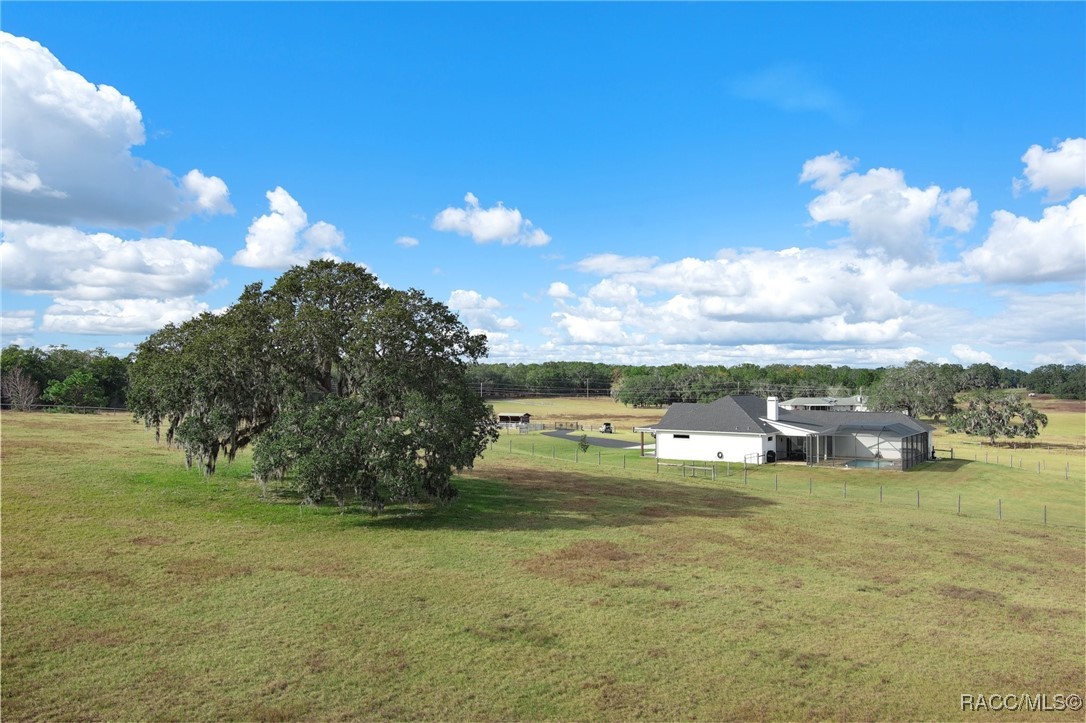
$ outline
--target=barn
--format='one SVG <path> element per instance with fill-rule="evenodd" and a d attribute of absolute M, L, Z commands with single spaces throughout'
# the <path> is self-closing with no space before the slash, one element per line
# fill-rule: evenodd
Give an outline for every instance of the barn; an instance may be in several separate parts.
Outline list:
<path fill-rule="evenodd" d="M 672 405 L 658 424 L 651 429 L 656 438 L 656 457 L 664 459 L 737 462 L 755 464 L 785 460 L 804 461 L 809 464 L 834 464 L 844 466 L 882 466 L 905 469 L 932 457 L 931 427 L 902 413 L 886 412 L 784 410 L 774 396 L 767 399 L 751 395 L 736 395 L 722 398 L 708 404 L 681 403 Z"/>
<path fill-rule="evenodd" d="M 500 413 L 496 416 L 500 427 L 515 427 L 530 424 L 531 413 Z"/>

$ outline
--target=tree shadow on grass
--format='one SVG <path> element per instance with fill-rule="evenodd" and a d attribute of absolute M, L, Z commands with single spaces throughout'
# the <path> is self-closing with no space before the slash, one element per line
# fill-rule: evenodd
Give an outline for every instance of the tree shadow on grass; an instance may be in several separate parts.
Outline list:
<path fill-rule="evenodd" d="M 976 464 L 975 460 L 963 459 L 940 459 L 923 463 L 909 470 L 910 473 L 935 474 L 954 474 L 958 472 L 966 466 Z"/>
<path fill-rule="evenodd" d="M 610 478 L 529 468 L 518 470 L 515 476 L 493 479 L 475 476 L 457 478 L 458 498 L 448 505 L 436 505 L 375 515 L 363 511 L 358 524 L 376 528 L 416 529 L 459 529 L 479 531 L 540 530 L 545 529 L 587 529 L 595 527 L 621 527 L 659 524 L 675 518 L 690 517 L 727 519 L 749 516 L 759 509 L 778 503 L 714 485 L 658 480 Z"/>

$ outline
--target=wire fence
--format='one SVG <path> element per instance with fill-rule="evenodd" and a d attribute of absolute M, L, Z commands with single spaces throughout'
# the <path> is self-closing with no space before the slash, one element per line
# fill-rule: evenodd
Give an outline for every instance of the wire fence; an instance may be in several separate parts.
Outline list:
<path fill-rule="evenodd" d="M 123 407 L 112 407 L 65 405 L 46 405 L 36 404 L 24 409 L 19 409 L 10 405 L 5 404 L 0 409 L 4 413 L 17 413 L 21 412 L 46 413 L 115 414 L 129 414 L 130 410 Z"/>
<path fill-rule="evenodd" d="M 755 494 L 824 501 L 832 500 L 851 505 L 875 505 L 883 507 L 1057 528 L 1086 529 L 1086 511 L 1081 503 L 1039 499 L 1035 491 L 1010 489 L 1004 494 L 987 495 L 972 488 L 939 485 L 940 478 L 913 476 L 947 472 L 949 465 L 969 460 L 943 458 L 929 463 L 927 469 L 914 472 L 889 471 L 885 472 L 844 471 L 839 468 L 808 468 L 802 465 L 750 464 L 739 462 L 701 462 L 641 457 L 634 445 L 626 449 L 604 449 L 594 446 L 584 451 L 576 444 L 547 442 L 540 438 L 516 440 L 510 437 L 490 446 L 490 451 L 513 457 L 528 457 L 558 465 L 589 466 L 634 478 L 668 478 L 704 482 Z M 1068 463 L 1057 476 L 1049 469 L 1047 475 L 1074 485 L 1082 476 L 1081 470 L 1074 476 Z M 1031 476 L 1047 472 L 1042 464 L 1039 473 L 1023 464 L 1014 468 L 1016 474 Z M 905 479 L 923 479 L 933 483 L 909 485 Z M 886 475 L 886 481 L 879 481 L 879 475 Z"/>

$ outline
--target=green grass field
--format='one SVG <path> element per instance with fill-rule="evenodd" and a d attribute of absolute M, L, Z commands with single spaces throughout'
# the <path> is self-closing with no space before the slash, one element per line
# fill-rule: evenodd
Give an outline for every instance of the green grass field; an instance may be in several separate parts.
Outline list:
<path fill-rule="evenodd" d="M 576 441 L 510 433 L 458 482 L 462 497 L 447 507 L 408 506 L 380 515 L 301 507 L 288 498 L 262 503 L 245 456 L 210 480 L 184 469 L 181 453 L 154 446 L 152 435 L 123 417 L 4 413 L 2 421 L 2 712 L 5 720 L 50 719 L 631 719 L 976 719 L 960 707 L 961 694 L 1082 694 L 1086 684 L 1083 453 L 1047 451 L 1072 465 L 1068 480 L 1055 461 L 1040 471 L 972 461 L 941 462 L 905 473 L 839 472 L 775 465 L 713 479 L 688 477 L 624 450 L 576 451 Z M 554 414 L 627 425 L 618 414 L 557 407 Z M 1082 720 L 1081 711 L 1018 712 L 1007 719 Z M 958 516 L 952 504 L 957 494 L 986 501 Z M 1003 499 L 1003 521 L 988 507 Z M 1049 505 L 1048 526 L 1036 511 Z"/>

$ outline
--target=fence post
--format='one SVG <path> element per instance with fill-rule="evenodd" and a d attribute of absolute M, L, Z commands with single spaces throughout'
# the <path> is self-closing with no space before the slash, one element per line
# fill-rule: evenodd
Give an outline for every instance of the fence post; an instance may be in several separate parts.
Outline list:
<path fill-rule="evenodd" d="M 778 482 L 778 474 L 775 473 L 774 478 L 774 485 L 775 491 L 779 491 Z"/>
<path fill-rule="evenodd" d="M 847 499 L 847 480 L 843 482 L 843 497 Z"/>
<path fill-rule="evenodd" d="M 622 457 L 622 462 L 623 470 L 627 469 L 626 468 L 626 458 L 625 453 Z"/>
<path fill-rule="evenodd" d="M 712 481 L 716 482 L 716 469 L 715 464 L 711 467 L 712 473 Z"/>
<path fill-rule="evenodd" d="M 534 457 L 534 440 L 531 444 L 531 456 Z"/>
<path fill-rule="evenodd" d="M 957 515 L 960 516 L 961 514 L 961 496 L 959 493 L 957 500 Z"/>
<path fill-rule="evenodd" d="M 813 481 L 811 477 L 809 477 L 809 496 L 813 495 Z"/>
<path fill-rule="evenodd" d="M 1047 505 L 1044 505 L 1044 525 L 1047 526 Z"/>
<path fill-rule="evenodd" d="M 685 460 L 681 465 L 681 469 L 683 478 L 685 479 L 686 477 L 686 465 Z"/>
<path fill-rule="evenodd" d="M 579 446 L 575 451 L 575 463 L 579 463 Z"/>
<path fill-rule="evenodd" d="M 744 463 L 744 485 L 747 485 L 747 466 L 745 462 Z"/>
<path fill-rule="evenodd" d="M 1001 497 L 998 501 L 998 519 L 1002 520 L 1001 501 Z"/>
<path fill-rule="evenodd" d="M 955 459 L 954 454 L 954 450 L 952 446 L 950 449 L 951 457 L 952 462 Z"/>
<path fill-rule="evenodd" d="M 880 485 L 880 503 L 884 502 L 883 501 L 883 487 L 884 486 Z"/>
<path fill-rule="evenodd" d="M 555 448 L 553 444 L 552 447 L 552 460 L 555 459 Z"/>
<path fill-rule="evenodd" d="M 602 456 L 602 451 L 600 450 L 598 450 L 598 466 L 602 465 L 601 464 Z"/>
<path fill-rule="evenodd" d="M 509 451 L 511 454 L 512 450 L 512 439 L 510 436 L 509 441 Z"/>
<path fill-rule="evenodd" d="M 917 509 L 921 508 L 920 507 L 920 492 L 921 491 L 917 490 Z"/>
<path fill-rule="evenodd" d="M 1069 479 L 1069 464 L 1068 462 L 1065 466 L 1065 480 Z"/>
<path fill-rule="evenodd" d="M 656 474 L 659 475 L 659 459 L 657 456 L 656 461 Z"/>
<path fill-rule="evenodd" d="M 730 461 L 728 461 L 727 464 L 726 472 L 726 476 L 730 477 Z"/>

